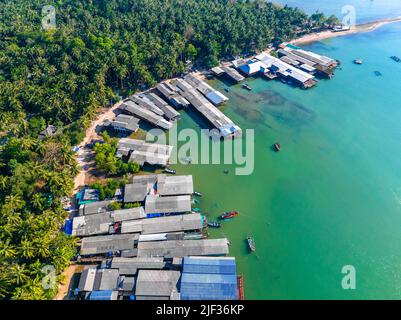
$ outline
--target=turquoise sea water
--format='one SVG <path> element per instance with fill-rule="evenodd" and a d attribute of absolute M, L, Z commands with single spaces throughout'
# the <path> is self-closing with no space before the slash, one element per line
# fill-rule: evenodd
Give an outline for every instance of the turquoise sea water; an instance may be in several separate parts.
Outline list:
<path fill-rule="evenodd" d="M 302 8 L 306 12 L 309 14 L 313 13 L 317 10 L 328 15 L 334 14 L 341 18 L 342 8 L 347 5 L 351 5 L 355 7 L 356 19 L 356 23 L 364 23 L 386 18 L 396 17 L 401 15 L 401 0 L 272 0 L 272 2 L 283 4 L 288 4 L 289 6 Z"/>
<path fill-rule="evenodd" d="M 341 299 L 401 298 L 401 65 L 388 58 L 392 55 L 401 56 L 401 23 L 385 26 L 371 33 L 349 35 L 309 45 L 308 49 L 341 60 L 342 65 L 333 80 L 323 80 L 314 88 L 307 91 L 291 87 L 280 82 L 252 79 L 248 81 L 254 90 L 249 92 L 236 85 L 227 94 L 231 101 L 223 108 L 224 112 L 244 129 L 255 128 L 255 170 L 251 176 L 235 176 L 233 165 L 176 165 L 179 174 L 193 174 L 196 188 L 204 194 L 199 205 L 211 220 L 226 210 L 241 210 L 240 216 L 224 224 L 221 230 L 211 230 L 211 237 L 227 236 L 231 242 L 230 255 L 237 256 L 238 272 L 244 275 L 245 295 L 248 299 Z M 341 286 L 341 267 L 352 264 L 356 270 L 356 290 L 343 290 Z M 257 250 L 254 255 L 247 251 L 245 239 L 248 233 L 255 237 Z M 199 129 L 191 115 L 184 114 L 179 126 Z M 271 151 L 271 144 L 281 141 L 282 151 L 278 154 Z M 211 81 L 212 85 L 223 91 L 225 84 L 219 81 Z M 365 64 L 358 66 L 351 62 L 356 58 L 362 58 Z M 381 77 L 374 76 L 376 70 L 382 73 Z M 222 173 L 229 168 L 229 174 Z"/>

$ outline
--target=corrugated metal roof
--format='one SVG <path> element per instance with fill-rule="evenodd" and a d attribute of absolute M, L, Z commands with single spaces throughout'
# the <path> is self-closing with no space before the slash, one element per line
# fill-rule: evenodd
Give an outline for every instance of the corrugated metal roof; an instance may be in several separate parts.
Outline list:
<path fill-rule="evenodd" d="M 119 273 L 117 269 L 98 269 L 96 273 L 93 289 L 95 291 L 112 290 L 116 290 L 118 287 L 118 283 Z"/>
<path fill-rule="evenodd" d="M 214 239 L 192 240 L 177 240 L 165 241 L 143 242 L 138 243 L 138 256 L 163 256 L 166 258 L 183 257 L 188 256 L 217 255 L 225 255 L 229 252 L 227 239 Z"/>
<path fill-rule="evenodd" d="M 209 85 L 205 82 L 199 79 L 192 74 L 188 74 L 183 78 L 187 81 L 194 87 L 199 91 L 211 102 L 216 106 L 217 106 L 229 100 L 227 97 L 220 92 L 216 90 Z"/>
<path fill-rule="evenodd" d="M 138 219 L 146 217 L 143 206 L 137 208 L 133 208 L 101 213 L 75 217 L 73 218 L 73 222 L 72 235 L 77 236 L 88 236 L 105 234 L 109 234 L 109 228 L 116 222 L 121 222 L 121 221 Z"/>
<path fill-rule="evenodd" d="M 162 269 L 165 265 L 163 257 L 141 257 L 131 258 L 115 257 L 112 261 L 111 268 L 118 269 L 120 274 L 125 275 L 135 275 L 139 269 Z"/>
<path fill-rule="evenodd" d="M 158 213 L 182 213 L 191 211 L 191 197 L 187 195 L 179 196 L 172 196 L 160 197 L 152 195 L 147 195 L 145 203 L 145 214 Z"/>
<path fill-rule="evenodd" d="M 124 196 L 124 201 L 125 203 L 136 202 L 140 202 L 144 201 L 147 193 L 147 188 L 146 184 L 127 184 L 125 185 Z"/>
<path fill-rule="evenodd" d="M 82 208 L 83 208 L 83 214 L 85 215 L 101 213 L 103 212 L 110 211 L 109 206 L 112 201 L 108 200 L 104 201 L 100 201 L 84 204 Z"/>
<path fill-rule="evenodd" d="M 153 124 L 153 125 L 161 127 L 163 129 L 170 129 L 173 125 L 172 123 L 166 120 L 160 115 L 157 114 L 150 110 L 131 101 L 127 101 L 119 108 L 121 109 Z"/>
<path fill-rule="evenodd" d="M 111 217 L 113 218 L 114 222 L 119 222 L 128 220 L 132 220 L 144 218 L 146 217 L 146 215 L 143 207 L 135 207 L 137 208 L 133 208 L 118 210 L 116 210 L 111 213 Z"/>
<path fill-rule="evenodd" d="M 133 162 L 138 164 L 142 166 L 146 163 L 150 164 L 151 165 L 156 165 L 167 166 L 170 156 L 169 154 L 162 154 L 152 151 L 142 151 L 134 150 L 131 154 L 129 160 L 129 162 Z"/>
<path fill-rule="evenodd" d="M 174 120 L 180 118 L 180 113 L 177 111 L 166 102 L 160 97 L 154 93 L 153 94 L 152 92 L 147 94 L 148 98 L 157 106 L 163 111 L 166 117 L 170 120 Z"/>
<path fill-rule="evenodd" d="M 158 194 L 163 196 L 178 195 L 192 195 L 194 191 L 192 175 L 186 175 L 168 176 L 164 174 L 159 174 L 157 182 L 157 190 Z"/>
<path fill-rule="evenodd" d="M 183 232 L 173 232 L 169 233 L 164 233 L 152 234 L 140 235 L 138 241 L 139 242 L 156 241 L 175 240 L 183 240 L 185 235 L 185 233 Z"/>
<path fill-rule="evenodd" d="M 129 161 L 134 162 L 138 162 L 141 166 L 146 162 L 152 164 L 156 164 L 165 165 L 167 164 L 172 152 L 173 146 L 165 145 L 154 143 L 149 143 L 145 141 L 134 139 L 124 138 L 119 140 L 118 149 L 128 149 L 132 151 Z"/>
<path fill-rule="evenodd" d="M 119 235 L 98 236 L 83 238 L 81 245 L 81 255 L 87 255 L 100 254 L 124 250 L 129 250 L 134 248 L 134 244 L 138 239 L 139 234 L 123 234 Z"/>
<path fill-rule="evenodd" d="M 106 121 L 105 124 L 106 126 L 110 126 L 117 130 L 122 129 L 128 130 L 131 131 L 136 131 L 139 127 L 139 119 L 132 116 L 127 115 L 123 114 L 121 114 L 111 121 Z"/>
<path fill-rule="evenodd" d="M 190 214 L 169 216 L 136 220 L 128 221 L 123 221 L 121 228 L 121 233 L 134 233 L 151 234 L 169 232 L 183 231 L 198 230 L 203 227 L 203 219 L 199 213 Z"/>
<path fill-rule="evenodd" d="M 132 292 L 134 289 L 136 281 L 136 278 L 134 277 L 126 276 L 122 275 L 124 276 L 120 276 L 119 281 L 120 285 L 119 288 L 120 290 L 128 292 Z"/>
<path fill-rule="evenodd" d="M 181 287 L 180 291 L 181 295 L 181 300 L 237 300 L 237 275 L 203 274 L 183 273 L 181 280 Z"/>
<path fill-rule="evenodd" d="M 74 217 L 73 220 L 72 236 L 87 236 L 104 234 L 108 234 L 110 224 L 112 224 L 113 220 L 110 216 L 110 212 L 103 212 L 105 213 L 94 214 L 82 216 Z"/>
<path fill-rule="evenodd" d="M 166 296 L 136 296 L 136 300 L 148 300 L 152 301 L 165 300 L 170 300 L 170 297 Z"/>
<path fill-rule="evenodd" d="M 163 111 L 159 108 L 148 98 L 145 95 L 141 94 L 139 95 L 134 95 L 130 97 L 130 101 L 131 100 L 136 103 L 140 106 L 145 108 L 160 116 L 163 116 Z"/>
<path fill-rule="evenodd" d="M 182 94 L 191 104 L 195 109 L 199 112 L 214 126 L 219 130 L 223 126 L 229 125 L 236 128 L 236 131 L 239 136 L 242 132 L 241 129 L 237 126 L 222 112 L 206 99 L 202 94 L 183 79 L 177 79 L 172 82 L 176 85 L 182 90 Z"/>
<path fill-rule="evenodd" d="M 117 300 L 118 296 L 118 291 L 106 290 L 104 291 L 92 291 L 90 294 L 88 299 L 91 300 Z"/>
<path fill-rule="evenodd" d="M 229 67 L 222 67 L 222 69 L 227 75 L 228 76 L 232 79 L 237 82 L 240 82 L 244 80 L 245 78 L 237 71 L 233 68 Z"/>
<path fill-rule="evenodd" d="M 172 292 L 178 291 L 178 282 L 181 275 L 180 271 L 161 270 L 163 271 L 155 270 L 139 270 L 137 278 L 136 289 L 135 294 L 138 296 L 165 296 L 170 297 Z"/>
<path fill-rule="evenodd" d="M 217 274 L 236 274 L 236 263 L 234 257 L 184 257 L 183 262 L 183 272 L 188 273 L 194 273 Z"/>
<path fill-rule="evenodd" d="M 96 268 L 90 267 L 92 268 L 88 268 L 82 271 L 79 282 L 78 286 L 78 290 L 81 292 L 84 291 L 92 291 L 93 289 L 96 273 Z"/>
<path fill-rule="evenodd" d="M 122 250 L 121 253 L 121 257 L 131 258 L 132 257 L 136 257 L 137 255 L 137 248 L 133 248 L 135 249 L 126 250 Z"/>

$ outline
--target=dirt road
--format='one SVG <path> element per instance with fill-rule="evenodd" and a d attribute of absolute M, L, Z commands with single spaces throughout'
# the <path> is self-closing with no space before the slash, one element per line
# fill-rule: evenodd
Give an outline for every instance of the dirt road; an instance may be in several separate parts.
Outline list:
<path fill-rule="evenodd" d="M 94 168 L 94 156 L 92 148 L 87 147 L 92 141 L 100 138 L 98 131 L 99 128 L 105 120 L 112 120 L 115 116 L 115 110 L 124 102 L 120 101 L 108 109 L 103 110 L 91 124 L 89 128 L 86 131 L 85 137 L 79 146 L 80 148 L 77 154 L 77 158 L 78 164 L 80 168 L 80 173 L 75 177 L 74 182 L 75 183 L 74 192 L 77 192 L 81 186 L 85 185 L 89 180 L 91 174 L 90 173 Z"/>

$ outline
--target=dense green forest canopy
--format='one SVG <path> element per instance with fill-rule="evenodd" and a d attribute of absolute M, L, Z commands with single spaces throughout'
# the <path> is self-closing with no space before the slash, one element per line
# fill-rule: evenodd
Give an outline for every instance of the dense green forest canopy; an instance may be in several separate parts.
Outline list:
<path fill-rule="evenodd" d="M 265 48 L 269 43 L 293 38 L 297 32 L 305 32 L 330 22 L 319 12 L 309 17 L 298 9 L 279 7 L 263 1 L 200 0 L 1 0 L 0 5 L 0 297 L 8 299 L 51 299 L 56 289 L 42 287 L 43 267 L 49 264 L 55 268 L 57 279 L 75 253 L 75 240 L 64 235 L 60 230 L 66 215 L 61 206 L 62 197 L 71 195 L 73 188 L 73 178 L 79 170 L 71 147 L 81 141 L 85 130 L 99 108 L 113 103 L 118 97 L 186 71 L 188 60 L 199 66 L 211 66 L 218 63 L 218 59 Z M 97 165 L 107 172 L 114 173 L 137 171 L 137 167 L 126 167 L 117 161 L 108 164 L 108 159 L 113 159 L 113 142 L 97 147 Z M 56 15 L 56 29 L 42 30 L 42 8 L 45 4 L 54 6 Z M 59 128 L 56 135 L 39 141 L 38 134 L 50 124 Z"/>
<path fill-rule="evenodd" d="M 312 21 L 300 10 L 287 7 L 279 7 L 264 1 L 197 0 L 67 0 L 51 1 L 29 0 L 5 0 L 0 2 L 0 80 L 2 84 L 0 91 L 0 108 L 3 128 L 17 133 L 25 128 L 15 124 L 16 119 L 22 122 L 33 116 L 44 118 L 47 123 L 69 125 L 80 119 L 79 124 L 69 128 L 68 132 L 75 132 L 90 120 L 99 106 L 104 106 L 114 101 L 118 92 L 123 94 L 139 88 L 143 85 L 149 86 L 162 79 L 171 77 L 184 71 L 186 60 L 197 61 L 206 65 L 215 65 L 219 58 L 265 48 L 273 39 L 291 39 L 297 30 L 324 23 L 320 16 Z M 51 5 L 55 7 L 56 19 L 56 30 L 42 31 L 42 5 Z M 79 141 L 79 137 L 72 137 L 75 142 Z"/>

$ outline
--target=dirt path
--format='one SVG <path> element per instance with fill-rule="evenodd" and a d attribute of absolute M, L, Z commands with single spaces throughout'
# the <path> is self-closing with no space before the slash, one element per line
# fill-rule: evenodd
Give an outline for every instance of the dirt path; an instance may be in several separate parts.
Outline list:
<path fill-rule="evenodd" d="M 61 284 L 60 282 L 58 293 L 54 298 L 54 300 L 62 300 L 66 299 L 69 293 L 72 278 L 73 278 L 74 274 L 82 272 L 82 271 L 85 267 L 86 266 L 73 264 L 74 265 L 70 265 L 63 273 L 64 279 Z"/>
<path fill-rule="evenodd" d="M 75 177 L 74 182 L 74 192 L 78 191 L 80 187 L 86 184 L 90 177 L 90 171 L 94 169 L 93 150 L 87 146 L 92 140 L 100 138 L 97 129 L 105 120 L 109 120 L 114 119 L 115 115 L 114 111 L 124 102 L 120 101 L 114 105 L 110 108 L 105 110 L 99 114 L 95 120 L 93 120 L 90 126 L 86 131 L 85 137 L 79 146 L 80 150 L 78 151 L 77 156 L 78 164 L 80 168 L 80 173 Z"/>

